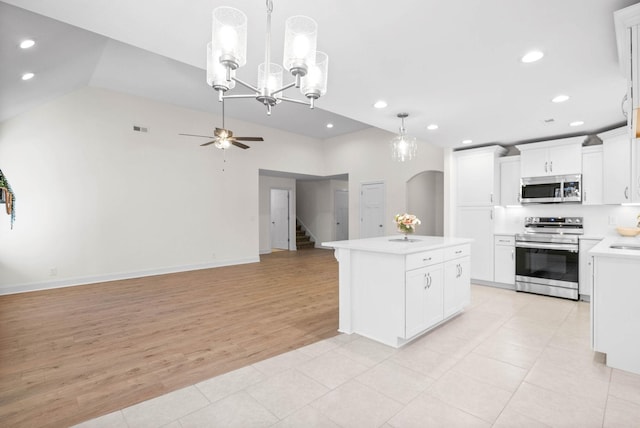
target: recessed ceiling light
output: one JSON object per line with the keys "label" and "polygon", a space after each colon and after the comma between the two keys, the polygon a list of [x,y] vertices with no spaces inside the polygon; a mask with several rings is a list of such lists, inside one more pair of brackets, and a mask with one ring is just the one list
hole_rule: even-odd
{"label": "recessed ceiling light", "polygon": [[35,41],[30,39],[26,39],[21,42],[19,46],[23,49],[27,49],[32,47],[35,45]]}
{"label": "recessed ceiling light", "polygon": [[473,141],[470,139],[466,139],[464,140],[460,143],[467,145],[467,144],[471,144]]}
{"label": "recessed ceiling light", "polygon": [[29,72],[24,74],[23,73],[22,78],[21,76],[22,80],[29,80],[33,78],[34,77],[34,73]]}
{"label": "recessed ceiling light", "polygon": [[560,95],[558,95],[552,99],[552,102],[557,103],[561,103],[567,101],[570,97],[566,95],[562,94]]}
{"label": "recessed ceiling light", "polygon": [[326,127],[330,129],[334,127],[333,123],[328,123],[327,122]]}
{"label": "recessed ceiling light", "polygon": [[378,109],[386,108],[387,106],[387,102],[383,101],[384,100],[380,100],[376,102],[375,103],[373,106]]}
{"label": "recessed ceiling light", "polygon": [[569,122],[569,126],[576,127],[576,126],[580,126],[584,124],[584,121],[574,121],[570,123]]}
{"label": "recessed ceiling light", "polygon": [[431,124],[427,126],[427,129],[430,130],[434,130],[438,129],[438,125],[436,124]]}
{"label": "recessed ceiling light", "polygon": [[535,50],[527,53],[521,58],[521,62],[526,63],[530,63],[535,62],[541,59],[544,55],[541,51]]}

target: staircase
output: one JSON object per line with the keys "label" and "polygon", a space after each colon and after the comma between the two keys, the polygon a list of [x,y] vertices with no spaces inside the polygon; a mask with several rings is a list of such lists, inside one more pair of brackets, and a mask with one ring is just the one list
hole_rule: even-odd
{"label": "staircase", "polygon": [[315,243],[306,233],[306,232],[298,222],[296,222],[296,248],[299,250],[313,248],[315,247]]}

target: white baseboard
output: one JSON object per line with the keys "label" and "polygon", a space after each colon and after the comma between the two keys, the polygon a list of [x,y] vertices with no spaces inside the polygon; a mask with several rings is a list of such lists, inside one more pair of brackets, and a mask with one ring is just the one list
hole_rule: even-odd
{"label": "white baseboard", "polygon": [[5,295],[67,287],[84,285],[96,283],[136,278],[205,269],[244,264],[260,262],[259,257],[253,257],[244,259],[226,260],[217,262],[173,267],[131,272],[90,276],[84,277],[68,278],[49,281],[36,282],[16,285],[12,285],[7,287],[0,287],[0,295]]}

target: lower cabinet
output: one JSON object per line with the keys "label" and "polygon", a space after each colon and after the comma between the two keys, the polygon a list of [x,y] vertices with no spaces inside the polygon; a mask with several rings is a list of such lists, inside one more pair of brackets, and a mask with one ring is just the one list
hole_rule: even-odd
{"label": "lower cabinet", "polygon": [[601,240],[597,239],[579,239],[579,299],[589,301],[592,293],[592,282],[593,284],[592,269],[593,257],[587,253]]}
{"label": "lower cabinet", "polygon": [[494,233],[494,211],[493,207],[458,207],[457,211],[456,230],[455,235],[462,238],[470,238],[474,240],[471,245],[471,251],[474,257],[471,261],[471,279],[490,282],[494,282]]}
{"label": "lower cabinet", "polygon": [[470,257],[467,257],[446,261],[444,265],[444,279],[443,312],[443,317],[446,318],[460,311],[470,303]]}
{"label": "lower cabinet", "polygon": [[494,268],[494,280],[496,283],[507,284],[515,287],[515,239],[514,235],[496,235],[494,238],[495,251]]}
{"label": "lower cabinet", "polygon": [[405,276],[405,339],[409,339],[427,330],[431,327],[459,312],[470,303],[470,245],[459,245],[461,246],[450,247],[432,252],[419,253],[407,257],[407,262],[417,259],[424,260],[428,266],[407,270]]}
{"label": "lower cabinet", "polygon": [[443,271],[442,264],[430,267],[412,270],[406,273],[405,288],[405,299],[406,304],[405,308],[405,337],[410,338],[430,327],[443,319],[443,296],[444,290]]}

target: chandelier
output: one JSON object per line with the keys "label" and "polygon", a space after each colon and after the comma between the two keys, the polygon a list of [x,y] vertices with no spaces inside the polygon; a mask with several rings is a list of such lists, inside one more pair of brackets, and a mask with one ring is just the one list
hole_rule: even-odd
{"label": "chandelier", "polygon": [[[213,10],[212,29],[212,40],[207,46],[207,83],[219,93],[219,100],[235,98],[254,98],[267,107],[267,114],[271,114],[272,107],[284,101],[307,105],[313,109],[315,100],[326,93],[327,86],[328,56],[324,53],[316,50],[317,40],[317,25],[315,21],[305,16],[292,16],[285,21],[285,36],[283,66],[271,62],[271,14],[273,9],[272,0],[266,0],[267,18],[264,62],[258,66],[258,81],[255,86],[236,77],[236,70],[246,64],[247,44],[247,16],[241,11],[231,7],[219,7]],[[302,100],[283,96],[284,91],[295,86],[308,100]],[[234,87],[236,83],[250,90],[250,94],[225,94]],[[284,68],[294,77],[294,81],[288,84],[283,84]]]}
{"label": "chandelier", "polygon": [[406,130],[404,126],[404,119],[408,117],[409,113],[400,113],[396,116],[401,119],[402,123],[400,129],[400,134],[396,136],[391,140],[392,156],[394,160],[401,162],[414,159],[417,153],[417,147],[416,138],[406,135]]}

